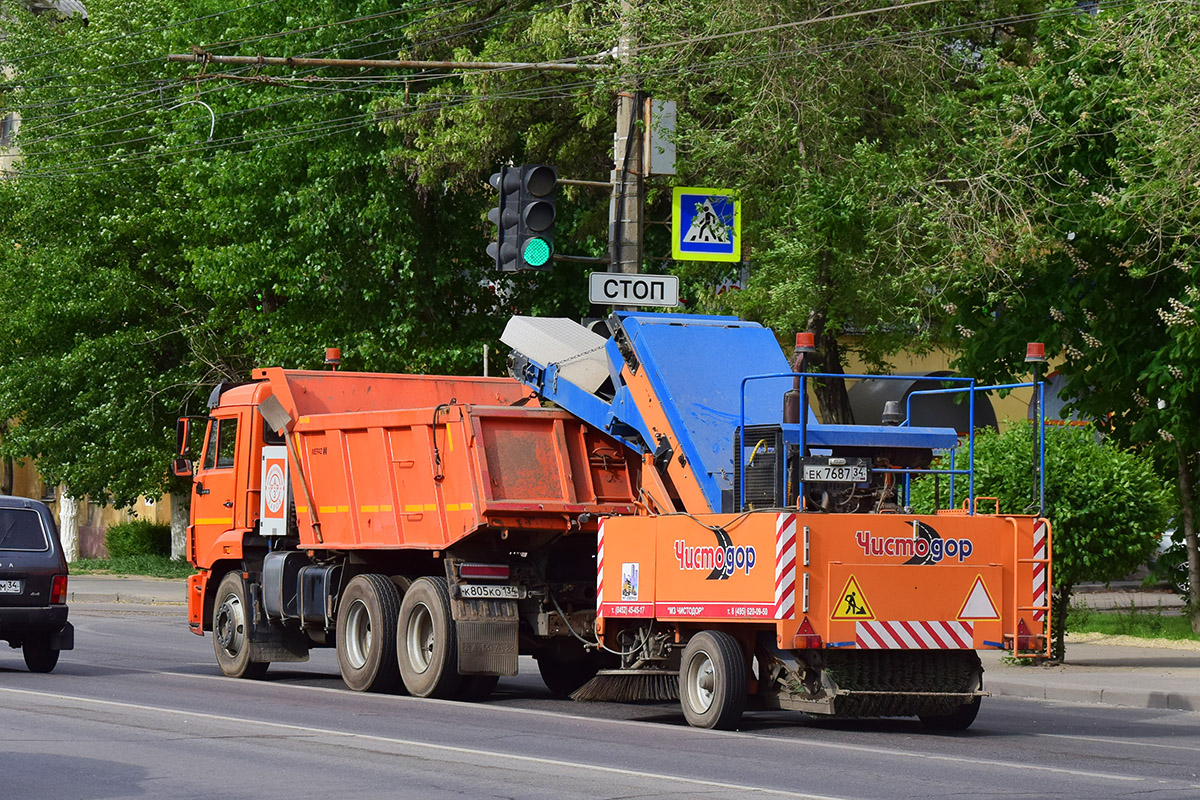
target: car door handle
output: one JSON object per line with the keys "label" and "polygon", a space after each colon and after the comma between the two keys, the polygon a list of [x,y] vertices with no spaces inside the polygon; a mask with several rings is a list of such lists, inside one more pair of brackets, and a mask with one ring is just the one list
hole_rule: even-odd
{"label": "car door handle", "polygon": [[227,508],[232,508],[234,504],[233,501],[225,501],[222,505]]}

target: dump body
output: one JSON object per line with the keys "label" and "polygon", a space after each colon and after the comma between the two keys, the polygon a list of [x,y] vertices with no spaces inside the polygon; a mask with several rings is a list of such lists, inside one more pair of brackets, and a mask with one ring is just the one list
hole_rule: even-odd
{"label": "dump body", "polygon": [[[231,531],[254,529],[262,491],[261,453],[272,433],[256,409],[272,395],[292,414],[293,451],[286,459],[300,546],[346,549],[443,549],[482,529],[570,530],[580,513],[631,514],[635,496],[624,454],[607,439],[564,411],[512,404],[529,400],[528,392],[512,380],[269,370],[257,371],[258,382],[222,393],[215,419],[239,418],[252,435],[243,437],[228,467],[199,470],[198,480],[226,479],[245,488],[195,498],[197,527],[193,544],[198,566],[205,567],[222,558],[241,555],[224,549]],[[244,492],[247,502],[228,512],[224,504]]]}
{"label": "dump body", "polygon": [[[632,480],[623,454],[606,439],[566,412],[530,406],[498,405],[529,399],[508,379],[457,379],[416,376],[363,377],[336,373],[293,373],[263,370],[276,397],[292,396],[298,417],[292,430],[311,501],[296,502],[301,545],[343,548],[401,548],[444,549],[481,528],[567,530],[581,513],[632,514]],[[370,409],[342,384],[369,384]],[[320,538],[312,522],[320,521]]]}

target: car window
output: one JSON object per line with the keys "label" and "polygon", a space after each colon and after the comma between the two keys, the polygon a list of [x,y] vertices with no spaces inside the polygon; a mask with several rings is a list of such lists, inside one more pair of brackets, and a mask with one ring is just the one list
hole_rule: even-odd
{"label": "car window", "polygon": [[0,509],[0,550],[19,551],[45,551],[49,549],[49,542],[40,517],[35,511],[23,509]]}
{"label": "car window", "polygon": [[217,452],[217,468],[226,468],[234,466],[236,453],[236,443],[237,419],[223,419],[220,423]]}

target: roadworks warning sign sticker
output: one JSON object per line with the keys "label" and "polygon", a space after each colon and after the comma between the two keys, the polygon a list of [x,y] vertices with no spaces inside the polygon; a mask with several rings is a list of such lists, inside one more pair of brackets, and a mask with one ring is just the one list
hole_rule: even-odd
{"label": "roadworks warning sign sticker", "polygon": [[850,575],[845,587],[838,597],[831,619],[840,620],[874,620],[874,614],[854,575]]}

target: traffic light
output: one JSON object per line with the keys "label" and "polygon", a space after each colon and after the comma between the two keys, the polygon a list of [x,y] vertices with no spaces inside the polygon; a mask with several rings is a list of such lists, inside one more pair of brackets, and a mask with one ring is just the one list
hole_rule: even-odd
{"label": "traffic light", "polygon": [[554,251],[554,224],[556,213],[557,170],[554,166],[536,164],[520,166],[520,198],[518,248],[524,268],[547,270],[551,268],[551,261]]}
{"label": "traffic light", "polygon": [[518,167],[503,167],[488,180],[498,193],[497,206],[489,211],[488,218],[497,228],[496,239],[488,245],[487,252],[501,270],[510,272],[529,269],[550,270],[554,251],[553,228],[556,212],[557,171],[555,167],[547,165],[523,165]]}
{"label": "traffic light", "polygon": [[497,206],[489,210],[488,219],[497,226],[496,239],[487,245],[487,253],[495,262],[497,267],[504,271],[516,271],[522,267],[519,262],[518,233],[521,176],[519,168],[502,166],[499,172],[491,175],[488,182],[498,191]]}

